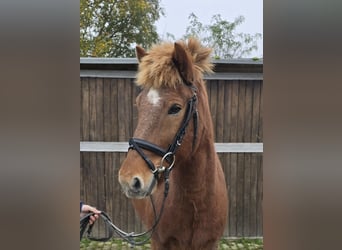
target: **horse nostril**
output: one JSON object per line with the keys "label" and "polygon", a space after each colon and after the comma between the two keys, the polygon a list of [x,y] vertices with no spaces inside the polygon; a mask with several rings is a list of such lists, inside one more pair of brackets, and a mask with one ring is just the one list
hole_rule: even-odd
{"label": "horse nostril", "polygon": [[141,183],[138,177],[134,177],[132,182],[132,186],[135,190],[139,190],[141,187]]}

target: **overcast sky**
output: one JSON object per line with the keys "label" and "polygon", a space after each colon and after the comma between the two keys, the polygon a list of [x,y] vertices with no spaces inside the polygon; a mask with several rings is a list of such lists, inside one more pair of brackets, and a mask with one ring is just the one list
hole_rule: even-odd
{"label": "overcast sky", "polygon": [[[198,17],[200,22],[204,24],[209,24],[212,16],[216,14],[221,14],[221,17],[226,20],[232,22],[237,16],[241,15],[245,17],[244,23],[237,27],[237,31],[240,32],[252,34],[259,33],[263,34],[263,0],[161,0],[161,5],[165,13],[165,17],[161,17],[157,24],[157,31],[162,36],[168,33],[174,34],[177,40],[185,33],[186,26],[189,24],[188,18],[189,14],[193,12]],[[261,39],[258,43],[258,51],[252,53],[249,57],[262,57],[263,53],[263,43]]]}

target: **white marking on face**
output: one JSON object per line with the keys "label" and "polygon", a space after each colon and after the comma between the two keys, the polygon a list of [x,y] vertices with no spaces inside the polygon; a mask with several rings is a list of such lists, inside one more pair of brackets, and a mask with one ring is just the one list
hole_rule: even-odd
{"label": "white marking on face", "polygon": [[158,105],[160,98],[159,94],[157,90],[153,88],[151,88],[148,93],[147,95],[148,99],[149,102],[153,105]]}

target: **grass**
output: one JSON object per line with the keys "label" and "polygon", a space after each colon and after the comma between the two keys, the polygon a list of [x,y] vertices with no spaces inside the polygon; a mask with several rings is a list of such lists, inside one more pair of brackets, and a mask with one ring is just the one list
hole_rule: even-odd
{"label": "grass", "polygon": [[[133,249],[140,250],[150,250],[150,244],[146,244],[142,246],[138,246],[134,248],[131,248],[128,243],[120,239],[113,239],[109,241],[105,242],[101,242],[91,241],[87,239],[83,239],[80,243],[80,250],[91,250],[95,249],[110,250],[128,250]],[[243,239],[222,239],[220,242],[219,250],[263,250],[263,239],[247,239],[241,238]]]}
{"label": "grass", "polygon": [[228,239],[222,239],[220,242],[219,250],[227,249],[244,250],[262,250],[263,248],[263,240],[261,239],[245,239],[243,238],[241,239],[232,240]]}

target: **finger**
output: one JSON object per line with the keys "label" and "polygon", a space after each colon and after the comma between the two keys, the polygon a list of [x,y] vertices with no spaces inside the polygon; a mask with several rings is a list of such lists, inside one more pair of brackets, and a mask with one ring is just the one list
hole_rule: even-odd
{"label": "finger", "polygon": [[101,212],[95,208],[93,208],[92,212],[96,213],[97,214]]}

